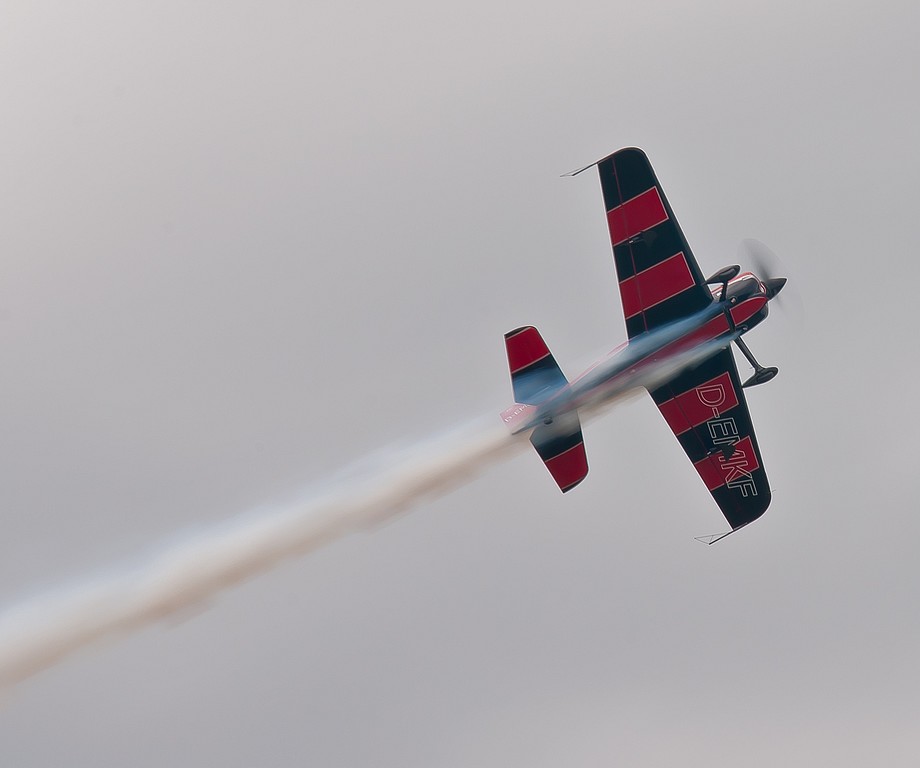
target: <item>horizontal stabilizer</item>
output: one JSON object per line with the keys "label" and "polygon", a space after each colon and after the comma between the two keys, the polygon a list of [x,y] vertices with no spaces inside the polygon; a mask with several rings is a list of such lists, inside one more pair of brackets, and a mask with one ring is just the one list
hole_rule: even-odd
{"label": "horizontal stabilizer", "polygon": [[515,402],[525,404],[537,404],[567,385],[567,381],[537,329],[532,326],[525,326],[506,333],[505,340]]}
{"label": "horizontal stabilizer", "polygon": [[588,474],[588,466],[580,423],[576,411],[571,411],[555,419],[551,423],[538,426],[532,434],[530,440],[561,490],[564,494],[580,483]]}
{"label": "horizontal stabilizer", "polygon": [[[567,386],[568,382],[538,331],[532,326],[523,326],[504,335],[515,400],[515,405],[502,413],[503,421],[514,431],[522,429],[538,410],[537,406]],[[547,418],[532,431],[530,440],[562,492],[570,491],[586,477],[588,468],[579,417],[575,409]]]}

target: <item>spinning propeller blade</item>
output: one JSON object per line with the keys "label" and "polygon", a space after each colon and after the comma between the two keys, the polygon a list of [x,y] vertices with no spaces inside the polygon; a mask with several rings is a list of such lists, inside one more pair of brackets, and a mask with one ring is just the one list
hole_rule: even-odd
{"label": "spinning propeller blade", "polygon": [[793,281],[791,291],[787,288],[780,297],[780,292],[787,283],[786,275],[788,271],[778,256],[765,244],[755,239],[744,239],[739,246],[739,260],[752,266],[754,272],[764,284],[768,294],[783,311],[793,315],[794,319],[801,322],[804,315],[803,303]]}

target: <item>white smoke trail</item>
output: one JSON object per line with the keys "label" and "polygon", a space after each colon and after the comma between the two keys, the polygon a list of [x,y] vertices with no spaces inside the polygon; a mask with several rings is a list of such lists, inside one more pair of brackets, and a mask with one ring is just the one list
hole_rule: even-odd
{"label": "white smoke trail", "polygon": [[511,436],[502,425],[492,428],[452,435],[436,442],[419,445],[390,458],[374,474],[359,476],[303,506],[272,514],[243,518],[163,551],[140,568],[113,574],[49,596],[33,599],[0,615],[0,686],[7,686],[26,679],[75,651],[102,638],[139,627],[192,607],[215,593],[265,571],[285,559],[308,552],[336,538],[386,521],[420,500],[442,494],[473,478],[490,464],[527,444],[526,437]]}
{"label": "white smoke trail", "polygon": [[[140,568],[115,572],[67,590],[24,602],[0,615],[0,688],[22,681],[81,648],[105,637],[141,627],[194,606],[213,594],[267,570],[287,558],[303,554],[344,535],[386,521],[421,500],[442,494],[471,479],[491,464],[528,444],[526,432],[512,436],[503,425],[460,433],[390,455],[376,471],[355,474],[303,506],[272,514],[244,517],[160,552]],[[579,411],[585,420],[634,394],[637,387],[652,387],[719,350],[724,342],[713,342],[656,363],[633,378],[599,390],[598,398]]]}

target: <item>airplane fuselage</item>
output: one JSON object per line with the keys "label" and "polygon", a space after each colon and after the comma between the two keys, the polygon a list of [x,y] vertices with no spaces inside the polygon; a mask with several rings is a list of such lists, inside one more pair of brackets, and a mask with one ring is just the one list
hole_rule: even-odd
{"label": "airplane fuselage", "polygon": [[749,271],[728,282],[724,298],[721,284],[713,289],[713,301],[703,309],[681,320],[636,336],[612,351],[563,388],[548,392],[545,400],[533,405],[516,405],[502,413],[502,417],[514,433],[524,432],[543,424],[550,424],[558,417],[573,410],[596,407],[628,390],[641,386],[652,388],[659,377],[671,378],[684,368],[697,364],[726,347],[764,319],[768,313],[768,293],[762,281]]}

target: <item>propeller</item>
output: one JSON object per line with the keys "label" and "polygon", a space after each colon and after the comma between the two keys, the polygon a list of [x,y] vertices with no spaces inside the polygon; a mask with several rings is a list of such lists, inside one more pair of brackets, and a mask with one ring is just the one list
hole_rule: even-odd
{"label": "propeller", "polygon": [[752,265],[759,278],[770,279],[780,276],[780,272],[784,271],[781,262],[774,252],[762,242],[755,239],[743,239],[739,247],[739,251]]}
{"label": "propeller", "polygon": [[755,273],[763,282],[771,298],[782,310],[795,316],[797,320],[802,320],[804,313],[803,304],[793,281],[791,290],[788,289],[780,294],[781,289],[786,285],[786,277],[788,271],[779,258],[770,248],[763,243],[755,239],[744,239],[739,246],[739,259],[744,263],[751,264]]}

